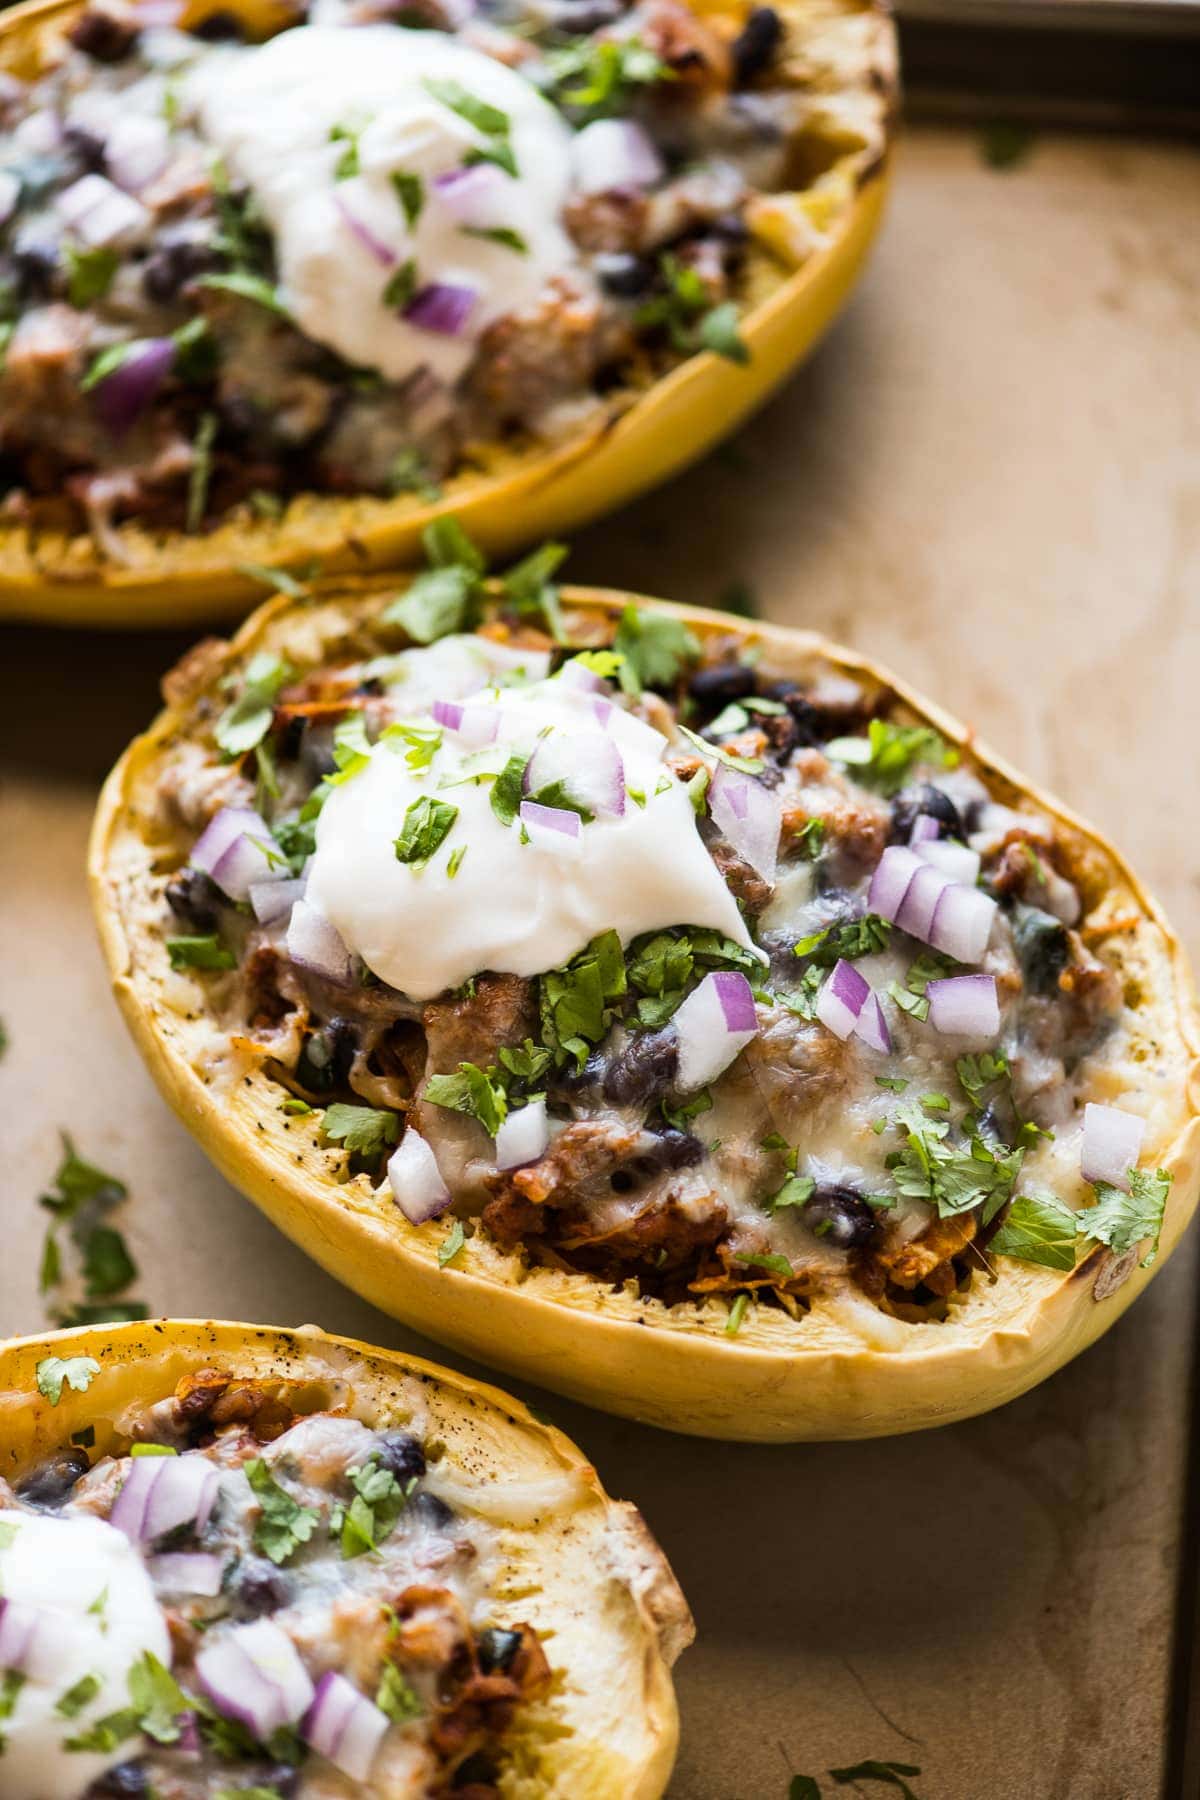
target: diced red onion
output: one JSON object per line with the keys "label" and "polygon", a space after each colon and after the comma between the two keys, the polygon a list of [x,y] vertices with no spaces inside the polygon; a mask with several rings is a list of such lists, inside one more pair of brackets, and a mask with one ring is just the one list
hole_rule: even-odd
{"label": "diced red onion", "polygon": [[77,1628],[69,1616],[55,1611],[3,1598],[0,1602],[0,1668],[17,1670],[39,1681],[51,1681],[56,1677],[77,1643]]}
{"label": "diced red onion", "polygon": [[114,436],[121,436],[134,425],[154,398],[173,366],[177,349],[170,338],[145,339],[113,371],[98,382],[92,393],[92,401],[103,425]]}
{"label": "diced red onion", "polygon": [[462,284],[442,283],[431,283],[420,289],[404,310],[404,315],[414,326],[442,335],[461,336],[478,299],[477,289]]}
{"label": "diced red onion", "polygon": [[520,805],[519,814],[532,846],[559,854],[577,855],[582,847],[582,820],[578,814],[569,810],[545,806],[525,799]]}
{"label": "diced red onion", "polygon": [[603,697],[596,696],[592,700],[591,704],[593,715],[603,729],[609,729],[613,715],[618,710],[612,701]]}
{"label": "diced red onion", "polygon": [[306,886],[305,880],[301,878],[256,881],[249,888],[248,897],[256,918],[260,924],[270,925],[288,916],[295,902],[303,896]]}
{"label": "diced red onion", "polygon": [[575,185],[585,195],[651,187],[663,178],[665,169],[655,145],[641,126],[629,119],[599,119],[587,125],[577,133],[572,145]]}
{"label": "diced red onion", "polygon": [[674,1084],[682,1093],[701,1088],[719,1075],[757,1033],[758,1023],[753,994],[745,975],[732,971],[709,972],[677,1010],[672,1020],[678,1039],[678,1066]]}
{"label": "diced red onion", "polygon": [[877,994],[871,990],[864,1003],[854,1028],[854,1035],[869,1048],[884,1054],[891,1053],[892,1040],[883,1009]]}
{"label": "diced red onion", "polygon": [[397,260],[395,252],[355,213],[341,192],[335,190],[334,203],[348,230],[378,263],[384,267],[394,266]]}
{"label": "diced red onion", "polygon": [[712,819],[738,855],[769,883],[775,880],[779,841],[782,824],[782,804],[777,792],[766,787],[755,778],[718,763],[713,771],[708,792],[708,805]]}
{"label": "diced red onion", "polygon": [[538,1161],[545,1153],[549,1142],[547,1114],[545,1097],[541,1097],[527,1103],[516,1111],[510,1111],[500,1126],[495,1139],[497,1169],[504,1170],[516,1168]]}
{"label": "diced red onion", "polygon": [[1143,1118],[1107,1104],[1088,1103],[1084,1110],[1081,1152],[1081,1171],[1086,1181],[1102,1182],[1129,1191],[1129,1171],[1137,1166],[1146,1130],[1146,1122]]}
{"label": "diced red onion", "polygon": [[187,1524],[201,1532],[210,1517],[219,1489],[219,1471],[211,1461],[200,1455],[154,1456],[130,1458],[128,1471],[110,1514],[110,1523],[134,1543],[149,1543]]}
{"label": "diced red onion", "polygon": [[212,879],[230,899],[240,903],[248,900],[252,886],[276,883],[282,885],[290,880],[290,868],[269,831],[265,836],[251,832],[244,832],[235,837],[217,860],[210,872]]}
{"label": "diced red onion", "polygon": [[262,1742],[284,1725],[294,1725],[310,1710],[315,1689],[291,1639],[272,1621],[265,1618],[234,1628],[206,1644],[195,1659],[196,1676],[202,1688],[223,1715],[243,1723]]}
{"label": "diced red onion", "polygon": [[20,151],[36,155],[51,155],[62,143],[62,124],[57,114],[48,109],[40,109],[26,115],[15,127],[11,137]]}
{"label": "diced red onion", "polygon": [[301,1727],[301,1735],[313,1749],[353,1781],[363,1782],[367,1780],[381,1742],[389,1727],[388,1716],[338,1672],[327,1672],[318,1683],[313,1703]]}
{"label": "diced red onion", "polygon": [[909,845],[914,848],[920,844],[938,839],[940,835],[940,822],[930,814],[923,813],[917,815],[910,833]]}
{"label": "diced red onion", "polygon": [[16,210],[21,192],[21,184],[19,179],[11,170],[0,170],[0,225],[6,223]]}
{"label": "diced red onion", "polygon": [[240,834],[250,833],[265,840],[270,838],[270,829],[257,811],[249,808],[226,807],[219,810],[209,822],[193,846],[190,859],[191,866],[211,875],[216,864]]}
{"label": "diced red onion", "polygon": [[573,657],[564,663],[556,678],[565,686],[572,687],[593,695],[606,695],[610,690],[607,682],[596,671],[585,664],[577,657]]}
{"label": "diced red onion", "polygon": [[979,853],[962,844],[946,840],[940,840],[933,842],[923,842],[917,846],[916,853],[921,860],[938,869],[951,880],[970,887],[974,886],[978,878],[981,861]]}
{"label": "diced red onion", "polygon": [[439,205],[457,224],[478,227],[501,223],[498,208],[512,193],[510,179],[495,163],[480,163],[454,170],[434,178],[433,187]]}
{"label": "diced red onion", "polygon": [[190,1594],[213,1598],[220,1592],[224,1573],[224,1561],[219,1555],[200,1552],[187,1553],[162,1554],[148,1558],[147,1568],[156,1587],[171,1594]]}
{"label": "diced red onion", "polygon": [[121,240],[127,240],[141,233],[149,223],[150,215],[140,203],[102,176],[93,173],[84,176],[58,195],[55,204],[58,213],[73,233],[89,248],[111,245]]}
{"label": "diced red onion", "polygon": [[451,1193],[440,1173],[432,1146],[412,1127],[408,1127],[387,1163],[387,1173],[396,1204],[411,1224],[419,1225],[444,1213],[452,1203]]}
{"label": "diced red onion", "polygon": [[618,817],[624,814],[626,802],[624,762],[615,741],[606,731],[589,729],[578,733],[552,731],[540,740],[526,767],[523,786],[526,793],[533,794],[546,787],[560,783],[572,799],[598,817]]}
{"label": "diced red onion", "polygon": [[870,985],[853,964],[840,958],[822,987],[815,1006],[815,1017],[844,1041],[854,1032],[864,1007],[871,994]]}
{"label": "diced red onion", "polygon": [[286,937],[286,947],[289,958],[298,965],[338,985],[349,986],[353,977],[353,959],[335,926],[307,900],[301,899],[293,905]]}
{"label": "diced red onion", "polygon": [[501,710],[498,706],[466,705],[458,702],[437,700],[433,704],[431,711],[434,720],[460,738],[467,746],[476,748],[485,746],[495,741],[500,726]]}
{"label": "diced red onion", "polygon": [[926,992],[929,1003],[929,1021],[935,1029],[943,1034],[993,1038],[999,1033],[1000,1013],[995,977],[977,973],[929,981]]}
{"label": "diced red onion", "polygon": [[922,864],[915,852],[905,846],[894,845],[886,847],[873,874],[868,893],[868,909],[888,921],[895,921],[906,896],[909,886]]}
{"label": "diced red onion", "polygon": [[945,888],[950,885],[949,878],[931,865],[923,863],[913,876],[895,920],[897,927],[924,942],[928,942],[931,926],[938,902]]}
{"label": "diced red onion", "polygon": [[952,883],[943,890],[935,911],[928,940],[931,946],[963,963],[975,963],[981,960],[986,950],[997,908],[996,902],[981,889]]}
{"label": "diced red onion", "polygon": [[110,128],[105,146],[105,166],[112,179],[122,188],[136,194],[156,180],[166,167],[171,155],[170,134],[165,119],[144,113],[130,112],[118,117]]}

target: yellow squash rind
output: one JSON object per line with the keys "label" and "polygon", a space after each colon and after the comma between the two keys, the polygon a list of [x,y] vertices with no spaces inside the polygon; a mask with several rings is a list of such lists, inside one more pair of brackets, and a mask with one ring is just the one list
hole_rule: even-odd
{"label": "yellow squash rind", "polygon": [[[368,1421],[422,1416],[426,1435],[445,1444],[443,1462],[496,1531],[497,1565],[494,1593],[498,1620],[528,1620],[539,1632],[557,1679],[549,1699],[534,1704],[515,1726],[501,1787],[505,1800],[657,1800],[667,1785],[677,1745],[678,1719],[669,1666],[694,1635],[689,1611],[668,1565],[634,1507],[610,1500],[582,1453],[560,1432],[534,1419],[523,1405],[500,1391],[433,1364],[305,1327],[295,1331],[213,1321],[156,1320],[68,1331],[0,1343],[0,1476],[11,1482],[86,1426],[94,1429],[99,1454],[112,1447],[124,1414],[169,1395],[181,1378],[209,1366],[284,1380],[317,1403],[341,1404]],[[46,1357],[90,1356],[101,1366],[84,1393],[65,1386],[53,1407],[37,1390],[37,1365]]]}
{"label": "yellow squash rind", "polygon": [[[315,1125],[279,1114],[279,1090],[254,1059],[240,1058],[195,1019],[203,989],[168,969],[158,911],[152,817],[158,770],[187,732],[190,708],[201,695],[215,695],[222,673],[260,648],[316,661],[395,588],[359,582],[332,584],[303,602],[270,601],[247,621],[229,646],[207,645],[168,710],[126,753],[105,784],[91,839],[90,870],[95,910],[118,1001],[161,1091],[224,1175],[333,1275],[377,1306],[460,1351],[594,1405],[677,1431],[748,1440],[824,1439],[881,1435],[933,1426],[974,1414],[1015,1397],[1066,1363],[1119,1317],[1173,1250],[1195,1206],[1200,1182],[1200,1021],[1186,956],[1160,909],[1119,855],[1100,836],[979,744],[962,724],[871,663],[812,634],[640,598],[637,602],[687,620],[699,632],[756,645],[773,671],[800,676],[813,666],[841,671],[894,695],[901,715],[933,724],[1002,799],[1050,815],[1104,873],[1105,907],[1141,920],[1118,940],[1127,991],[1138,995],[1135,1056],[1154,1055],[1168,1071],[1165,1102],[1151,1122],[1144,1157],[1174,1175],[1158,1261],[1151,1269],[1094,1248],[1069,1275],[1004,1257],[995,1283],[979,1277],[943,1323],[907,1324],[851,1292],[820,1300],[798,1322],[767,1306],[751,1309],[735,1339],[727,1336],[724,1301],[670,1308],[579,1275],[525,1266],[477,1233],[448,1269],[436,1262],[447,1221],[413,1229],[365,1177],[348,1179],[344,1154],[321,1143]],[[631,597],[589,590],[566,590],[569,606],[611,618]]]}
{"label": "yellow squash rind", "polygon": [[[112,626],[185,625],[244,614],[262,595],[262,584],[246,567],[358,573],[412,562],[430,519],[452,512],[487,551],[499,555],[606,513],[700,457],[765,400],[821,336],[843,304],[881,220],[886,188],[885,151],[895,97],[895,40],[881,0],[842,20],[843,7],[820,0],[790,0],[786,15],[817,30],[849,24],[870,79],[846,94],[813,90],[811,131],[831,163],[803,191],[762,198],[750,211],[753,244],[742,332],[752,357],[745,367],[708,353],[690,358],[648,386],[622,388],[598,405],[590,423],[557,447],[478,446],[470,467],[452,478],[435,504],[410,494],[390,499],[300,495],[277,523],[240,512],[203,535],[151,532],[131,523],[116,528],[124,562],[102,557],[91,537],[0,523],[0,614],[68,625]],[[0,67],[27,77],[44,65],[51,47],[83,0],[31,0],[0,17]],[[262,33],[287,15],[268,0],[234,0],[235,9]],[[198,0],[190,12],[201,16],[226,0]]]}

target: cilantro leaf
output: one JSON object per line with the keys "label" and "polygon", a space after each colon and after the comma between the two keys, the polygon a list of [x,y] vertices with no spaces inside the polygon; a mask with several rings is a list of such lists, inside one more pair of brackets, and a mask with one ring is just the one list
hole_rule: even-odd
{"label": "cilantro leaf", "polygon": [[400,202],[407,226],[411,229],[417,223],[424,206],[424,187],[420,175],[404,171],[394,171],[390,176],[390,180]]}
{"label": "cilantro leaf", "polygon": [[189,968],[213,970],[227,970],[236,967],[236,958],[233,952],[221,944],[216,933],[204,935],[185,935],[167,938],[165,942],[172,969],[177,971]]}
{"label": "cilantro leaf", "polygon": [[415,577],[404,594],[394,601],[382,614],[382,623],[400,625],[416,644],[427,645],[446,635],[462,630],[467,622],[469,605],[479,586],[479,578],[464,566],[447,566],[430,570]]}
{"label": "cilantro leaf", "polygon": [[517,563],[501,577],[504,598],[521,614],[541,614],[555,641],[561,643],[566,639],[558,591],[552,578],[569,553],[568,546],[548,541]]}
{"label": "cilantro leaf", "polygon": [[106,1298],[118,1293],[136,1279],[138,1272],[121,1233],[110,1226],[96,1226],[87,1235],[83,1245],[83,1271],[88,1298]]}
{"label": "cilantro leaf", "polygon": [[137,1713],[140,1728],[157,1743],[165,1745],[177,1742],[181,1734],[179,1715],[192,1709],[193,1703],[180,1687],[168,1669],[149,1651],[129,1670],[127,1681],[132,1704]]}
{"label": "cilantro leaf", "polygon": [[395,856],[399,862],[416,866],[424,865],[435,853],[447,837],[459,815],[459,807],[429,795],[422,795],[407,808],[402,829],[394,844]]}
{"label": "cilantro leaf", "polygon": [[731,300],[714,306],[703,315],[699,324],[699,340],[702,347],[729,360],[744,365],[750,362],[751,354],[748,346],[740,334],[738,308]]}
{"label": "cilantro leaf", "polygon": [[51,1405],[58,1405],[64,1385],[77,1392],[86,1392],[101,1367],[91,1356],[79,1356],[68,1358],[49,1356],[38,1362],[35,1373],[38,1390]]}
{"label": "cilantro leaf", "polygon": [[449,1232],[437,1249],[437,1260],[439,1267],[446,1267],[452,1262],[465,1245],[465,1232],[461,1219],[455,1218]]}
{"label": "cilantro leaf", "polygon": [[740,756],[717,744],[711,742],[677,721],[676,727],[682,736],[704,755],[713,759],[738,772],[757,775],[765,767],[761,758]]}
{"label": "cilantro leaf", "polygon": [[454,79],[425,77],[422,84],[427,92],[486,136],[502,136],[509,134],[511,121],[508,114],[476,96]]}
{"label": "cilantro leaf", "polygon": [[243,1465],[243,1471],[259,1503],[260,1516],[254,1528],[254,1546],[278,1566],[286,1562],[301,1545],[309,1541],[319,1521],[319,1513],[301,1505],[277,1483],[263,1458],[252,1458]]}
{"label": "cilantro leaf", "polygon": [[[215,741],[228,759],[233,759],[256,747],[267,733],[272,720],[275,699],[283,686],[294,677],[294,671],[287,662],[266,652],[259,652],[246,664],[240,694],[222,714],[214,730]],[[254,573],[271,578],[276,572],[255,570],[249,566]]]}
{"label": "cilantro leaf", "polygon": [[742,1266],[755,1269],[762,1269],[782,1279],[790,1279],[795,1272],[789,1259],[785,1255],[763,1252],[750,1252],[746,1253],[735,1253],[732,1260]]}
{"label": "cilantro leaf", "polygon": [[1073,1210],[1051,1194],[1018,1195],[1012,1201],[1002,1223],[987,1247],[994,1253],[1060,1270],[1073,1270],[1076,1260],[1076,1242],[1080,1220]]}
{"label": "cilantro leaf", "polygon": [[396,1142],[399,1135],[400,1119],[396,1112],[337,1103],[325,1108],[321,1129],[326,1139],[343,1144],[347,1152],[372,1159],[381,1155],[385,1147]]}
{"label": "cilantro leaf", "polygon": [[593,117],[625,110],[632,89],[675,79],[675,72],[636,36],[621,40],[579,36],[548,52],[546,58],[558,103],[586,112]]}
{"label": "cilantro leaf", "polygon": [[290,320],[290,316],[274,284],[263,277],[244,270],[232,270],[227,272],[202,275],[196,279],[196,285],[236,296],[248,300],[281,317]]}
{"label": "cilantro leaf", "polygon": [[460,226],[463,235],[494,243],[521,255],[529,255],[529,247],[524,237],[513,228],[500,226],[482,227]]}
{"label": "cilantro leaf", "polygon": [[877,788],[885,795],[892,795],[902,786],[916,762],[926,762],[945,768],[956,766],[958,756],[932,728],[924,726],[904,727],[873,718],[869,724],[867,737],[845,737],[832,740],[824,746],[826,756],[854,769],[856,778]]}
{"label": "cilantro leaf", "polygon": [[1077,1215],[1077,1222],[1084,1235],[1105,1244],[1117,1254],[1123,1254],[1147,1238],[1151,1246],[1141,1265],[1148,1268],[1156,1259],[1166,1203],[1173,1178],[1169,1172],[1160,1169],[1156,1172],[1131,1169],[1129,1173],[1130,1189],[1129,1193],[1104,1183],[1095,1183],[1096,1204]]}
{"label": "cilantro leaf", "polygon": [[417,265],[415,259],[409,258],[400,264],[386,282],[381,295],[383,304],[391,309],[403,310],[408,307],[416,294],[418,283]]}
{"label": "cilantro leaf", "polygon": [[85,308],[108,293],[120,263],[119,253],[109,246],[81,247],[66,245],[65,250],[69,304],[76,309]]}
{"label": "cilantro leaf", "polygon": [[469,1062],[460,1062],[457,1074],[436,1074],[429,1077],[423,1091],[422,1098],[442,1107],[463,1113],[476,1119],[494,1138],[508,1111],[507,1097],[502,1086],[493,1079],[490,1073]]}
{"label": "cilantro leaf", "polygon": [[627,992],[625,961],[618,933],[610,931],[600,935],[567,964],[540,977],[539,998],[543,1041],[554,1051],[559,1062],[572,1056],[579,1068],[586,1060],[589,1047],[601,1041],[615,1017],[610,1005]]}
{"label": "cilantro leaf", "polygon": [[699,657],[700,645],[694,633],[680,620],[669,616],[642,610],[632,603],[624,609],[614,637],[613,650],[623,658],[616,673],[625,693],[636,697],[646,687],[670,688],[676,683],[685,667]]}
{"label": "cilantro leaf", "polygon": [[523,786],[525,771],[531,756],[519,751],[513,751],[493,784],[490,797],[491,809],[504,825],[510,825],[516,820],[523,797]]}
{"label": "cilantro leaf", "polygon": [[402,1724],[421,1715],[423,1709],[418,1698],[400,1670],[392,1663],[386,1661],[383,1665],[374,1703],[392,1722]]}
{"label": "cilantro leaf", "polygon": [[763,1202],[766,1211],[771,1214],[786,1208],[805,1205],[815,1190],[816,1183],[812,1177],[804,1177],[793,1174],[774,1195]]}
{"label": "cilantro leaf", "polygon": [[137,1712],[132,1707],[109,1714],[97,1721],[84,1733],[65,1739],[62,1747],[69,1752],[94,1752],[108,1755],[140,1730],[140,1723]]}
{"label": "cilantro leaf", "polygon": [[861,957],[881,952],[887,948],[891,930],[889,921],[871,912],[858,918],[835,922],[798,940],[793,947],[793,954],[798,958],[808,959],[815,967],[832,967],[839,960],[853,961]]}
{"label": "cilantro leaf", "polygon": [[391,1472],[381,1467],[374,1455],[363,1465],[346,1471],[355,1492],[354,1500],[344,1511],[341,1521],[341,1554],[346,1560],[374,1550],[388,1537],[406,1504],[414,1481],[403,1487]]}

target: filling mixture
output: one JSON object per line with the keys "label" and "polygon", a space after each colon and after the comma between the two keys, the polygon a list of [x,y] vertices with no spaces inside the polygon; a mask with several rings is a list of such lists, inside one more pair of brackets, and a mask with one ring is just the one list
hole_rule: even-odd
{"label": "filling mixture", "polygon": [[171,0],[94,0],[73,24],[55,67],[33,84],[0,73],[0,518],[91,531],[118,556],[114,520],[196,530],[239,507],[250,517],[277,518],[297,491],[429,495],[480,446],[501,440],[553,442],[596,421],[614,384],[646,385],[678,358],[704,348],[744,361],[736,308],[749,238],[774,242],[795,263],[824,241],[801,207],[780,214],[779,191],[818,184],[841,156],[882,152],[883,96],[867,77],[879,55],[875,16],[831,13],[797,40],[771,7],[699,15],[677,0],[364,0],[315,0],[311,13],[263,44],[244,43],[234,15],[214,12],[188,33],[162,20],[179,15]]}
{"label": "filling mixture", "polygon": [[[937,1319],[992,1265],[984,1250],[1069,1269],[1084,1238],[1124,1253],[1158,1234],[1170,1177],[1136,1167],[1160,1082],[1151,1048],[1130,1052],[1137,995],[1121,975],[1120,944],[1141,916],[1104,907],[1108,871],[1092,847],[1048,818],[999,804],[932,729],[892,719],[893,699],[823,667],[811,680],[781,679],[738,637],[698,639],[678,620],[630,606],[619,620],[561,614],[550,552],[536,552],[490,591],[463,533],[450,521],[426,534],[436,566],[307,671],[260,652],[200,706],[198,735],[174,745],[157,793],[168,840],[160,918],[173,966],[201,980],[225,1034],[277,1080],[289,1129],[310,1125],[386,1192],[412,1226],[452,1213],[439,1256],[451,1264],[477,1231],[505,1250],[682,1305],[725,1294],[734,1332],[753,1298],[799,1314],[817,1294],[856,1291],[902,1319]],[[195,1007],[193,980],[169,1003]]]}
{"label": "filling mixture", "polygon": [[[88,1430],[11,1488],[0,1481],[0,1742],[0,1794],[19,1800],[337,1800],[412,1800],[451,1792],[470,1800],[497,1796],[497,1767],[514,1710],[547,1691],[551,1676],[537,1637],[528,1625],[499,1625],[489,1613],[487,1532],[438,1496],[437,1446],[401,1429],[372,1429],[340,1410],[296,1415],[283,1385],[209,1370],[184,1379],[172,1398],[120,1421],[128,1453],[90,1460]],[[85,1386],[97,1365],[87,1357],[39,1364],[38,1384]]]}

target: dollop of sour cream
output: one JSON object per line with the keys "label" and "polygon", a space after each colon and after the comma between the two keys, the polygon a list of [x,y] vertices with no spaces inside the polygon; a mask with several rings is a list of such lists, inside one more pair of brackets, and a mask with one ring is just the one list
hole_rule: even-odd
{"label": "dollop of sour cream", "polygon": [[[492,322],[533,302],[551,276],[578,261],[559,219],[570,181],[571,133],[556,110],[525,80],[492,58],[442,33],[387,25],[342,29],[307,26],[284,31],[263,45],[222,51],[196,66],[188,90],[204,136],[220,153],[230,173],[248,185],[275,235],[281,298],[303,332],[353,363],[401,382],[423,367],[452,384],[471,361],[477,340]],[[435,283],[472,295],[457,333],[422,327],[403,308]],[[515,164],[516,175],[474,155],[494,152],[499,142]]]}
{"label": "dollop of sour cream", "polygon": [[[102,1772],[131,1756],[128,1740],[110,1751],[67,1750],[66,1741],[85,1735],[101,1718],[129,1708],[128,1672],[148,1651],[169,1667],[171,1656],[168,1628],[141,1557],[123,1534],[102,1520],[84,1515],[38,1515],[7,1509],[0,1511],[0,1586],[6,1607],[35,1609],[38,1620],[22,1669],[5,1675],[5,1697],[16,1689],[8,1715],[0,1725],[5,1747],[0,1759],[0,1795],[5,1800],[76,1800]],[[88,1696],[78,1703],[79,1684],[86,1682]]]}
{"label": "dollop of sour cream", "polygon": [[[426,769],[412,767],[400,736],[376,743],[366,764],[328,796],[318,822],[306,897],[379,978],[417,1000],[428,999],[484,970],[532,976],[562,964],[605,930],[616,929],[624,944],[642,933],[678,924],[712,928],[748,948],[752,945],[738,908],[699,836],[695,811],[685,787],[662,762],[668,739],[616,705],[605,714],[604,729],[621,754],[626,794],[623,814],[591,819],[566,851],[528,840],[519,823],[505,824],[491,805],[495,776],[513,753],[532,754],[550,733],[583,756],[596,744],[597,714],[591,698],[556,678],[519,688],[487,689],[470,702],[496,713],[496,740],[484,749],[469,749],[447,728]],[[426,795],[459,808],[453,826],[424,866],[399,861],[394,848],[410,806]]]}

